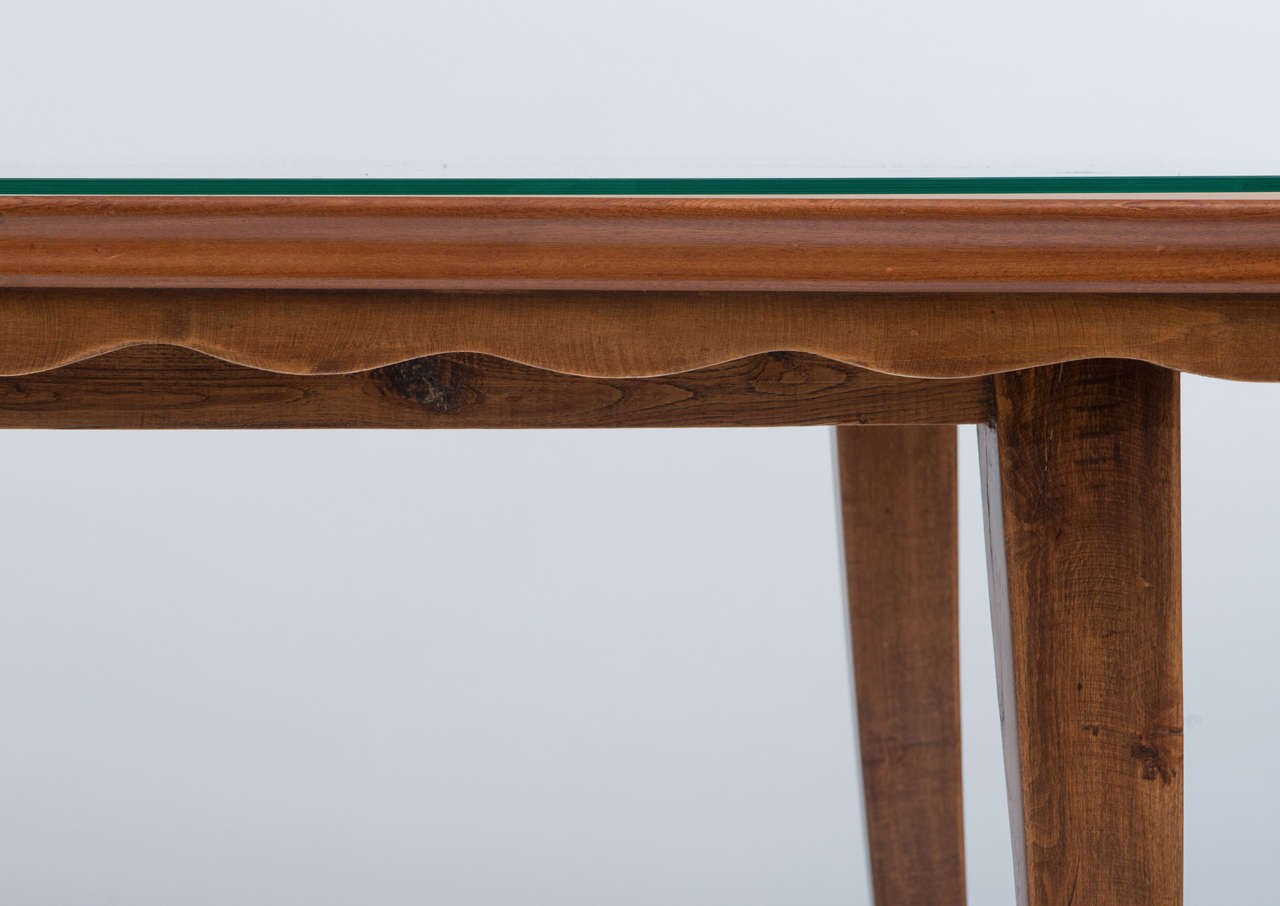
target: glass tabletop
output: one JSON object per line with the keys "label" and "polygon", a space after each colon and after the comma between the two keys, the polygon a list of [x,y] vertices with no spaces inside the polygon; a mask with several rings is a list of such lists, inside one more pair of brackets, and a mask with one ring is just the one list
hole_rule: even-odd
{"label": "glass tabletop", "polygon": [[388,178],[322,179],[288,178],[277,179],[139,178],[0,179],[0,195],[35,195],[368,196],[614,196],[875,195],[943,195],[1280,193],[1280,176],[1214,176],[1106,176],[858,178],[457,178],[398,179]]}

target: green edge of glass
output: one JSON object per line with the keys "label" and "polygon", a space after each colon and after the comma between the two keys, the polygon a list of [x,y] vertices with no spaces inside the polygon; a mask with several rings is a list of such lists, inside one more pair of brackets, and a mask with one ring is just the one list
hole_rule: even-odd
{"label": "green edge of glass", "polygon": [[1280,176],[1067,176],[1059,177],[887,178],[757,178],[533,179],[180,179],[46,179],[34,178],[0,179],[0,195],[191,195],[214,196],[427,196],[438,195],[493,196],[611,196],[872,195],[1176,193],[1241,193],[1280,192]]}

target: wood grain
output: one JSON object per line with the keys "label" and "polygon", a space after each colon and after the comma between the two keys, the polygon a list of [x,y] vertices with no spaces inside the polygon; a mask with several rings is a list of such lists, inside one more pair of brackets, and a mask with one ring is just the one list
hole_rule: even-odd
{"label": "wood grain", "polygon": [[1092,357],[1124,357],[1221,378],[1280,381],[1280,296],[996,294],[690,293],[434,293],[426,292],[0,289],[0,375],[34,373],[136,343],[176,344],[248,366],[285,373],[337,373],[363,371],[434,353],[479,352],[559,372],[602,377],[638,377],[677,373],[766,352],[794,350],[886,373],[920,377],[965,377]]}
{"label": "wood grain", "polygon": [[986,501],[992,601],[1019,903],[1025,906],[1169,906],[1182,903],[1183,758],[1179,466],[1179,377],[1168,370],[1133,362],[1098,360],[997,376],[997,426],[979,427]]}
{"label": "wood grain", "polygon": [[965,896],[959,683],[956,431],[950,427],[838,427],[837,450],[863,789],[875,906],[963,906]]}
{"label": "wood grain", "polygon": [[352,197],[0,197],[0,286],[516,290],[733,290],[1161,292],[1280,292],[1280,202],[1275,199],[1009,198]]}
{"label": "wood grain", "polygon": [[483,355],[457,354],[417,359],[365,373],[323,376],[279,375],[238,366],[174,347],[135,347],[37,375],[0,378],[0,428],[481,428],[771,426],[847,423],[914,424],[976,423],[991,418],[991,379],[929,380],[887,376],[801,354],[780,353],[756,356],[670,377],[634,379],[592,379],[551,373]]}

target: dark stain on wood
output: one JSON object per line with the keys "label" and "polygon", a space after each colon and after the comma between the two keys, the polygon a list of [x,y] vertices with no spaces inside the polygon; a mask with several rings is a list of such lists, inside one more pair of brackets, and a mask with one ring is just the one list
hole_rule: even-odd
{"label": "dark stain on wood", "polygon": [[411,360],[373,370],[370,374],[372,378],[389,397],[410,400],[437,413],[446,414],[480,401],[480,390],[472,384],[478,374],[468,363],[456,357],[442,356],[431,356]]}
{"label": "dark stain on wood", "polygon": [[1166,784],[1170,784],[1177,774],[1177,770],[1171,766],[1170,760],[1173,753],[1166,752],[1157,744],[1149,740],[1140,739],[1133,743],[1130,749],[1130,755],[1141,764],[1141,775],[1144,780],[1159,780]]}

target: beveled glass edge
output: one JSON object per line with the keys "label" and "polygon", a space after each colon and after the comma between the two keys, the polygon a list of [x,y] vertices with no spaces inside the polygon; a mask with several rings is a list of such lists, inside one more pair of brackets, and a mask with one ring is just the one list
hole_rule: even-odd
{"label": "beveled glass edge", "polygon": [[361,179],[188,179],[0,178],[0,195],[267,196],[753,196],[938,195],[1219,194],[1280,192],[1280,176],[1066,176],[1058,177],[983,177],[763,178],[512,179]]}

